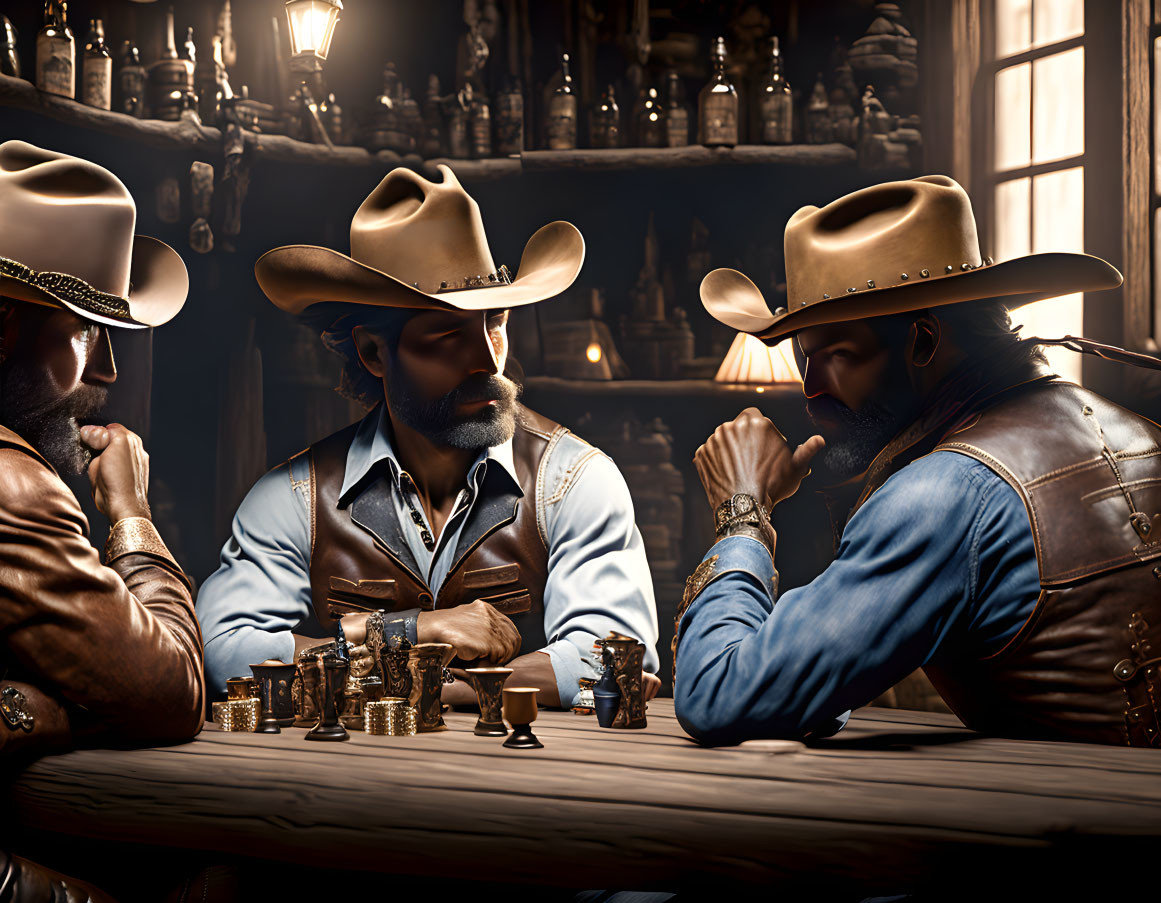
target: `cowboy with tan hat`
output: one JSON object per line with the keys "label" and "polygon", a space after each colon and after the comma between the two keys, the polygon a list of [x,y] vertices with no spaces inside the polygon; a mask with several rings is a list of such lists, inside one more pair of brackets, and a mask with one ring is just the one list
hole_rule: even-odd
{"label": "cowboy with tan hat", "polygon": [[[138,437],[121,424],[106,424],[98,416],[117,373],[108,330],[162,325],[180,310],[189,288],[184,265],[177,253],[159,241],[134,234],[136,210],[128,190],[111,172],[95,164],[18,141],[0,143],[0,597],[0,759],[10,762],[79,745],[145,745],[189,739],[201,728],[203,704],[202,651],[189,583],[152,524],[148,502],[148,458]],[[89,542],[87,518],[59,475],[87,470],[97,507],[111,522],[104,563]],[[0,854],[0,886],[32,889],[62,880],[27,862]]]}
{"label": "cowboy with tan hat", "polygon": [[[718,428],[694,458],[716,518],[718,540],[690,580],[677,619],[675,700],[678,716],[691,735],[714,744],[755,737],[821,735],[840,728],[849,710],[867,703],[922,667],[947,704],[970,727],[1001,735],[1149,746],[1161,745],[1156,697],[1161,688],[1155,656],[1161,637],[1161,427],[1049,372],[1037,338],[1021,339],[1008,313],[1024,304],[1072,292],[1115,288],[1122,277],[1108,262],[1083,254],[1037,254],[997,264],[980,253],[970,201],[958,183],[942,175],[870,186],[825,206],[799,209],[785,229],[786,303],[772,312],[755,284],[735,270],[714,270],[701,283],[703,305],[720,321],[772,344],[792,337],[802,358],[807,407],[819,433],[795,448],[754,408]],[[793,494],[813,466],[835,524],[836,558],[813,582],[779,595],[768,509]],[[1161,370],[1158,360],[1071,336],[1051,343]]]}
{"label": "cowboy with tan hat", "polygon": [[[447,166],[439,166],[443,181],[433,182],[405,168],[391,171],[360,206],[351,223],[350,255],[322,247],[298,245],[273,249],[256,263],[257,282],[275,305],[315,328],[344,361],[342,392],[371,410],[363,420],[311,446],[259,480],[239,509],[218,570],[203,586],[198,601],[212,689],[221,693],[228,678],[261,660],[294,661],[295,652],[333,635],[355,648],[356,671],[369,650],[394,637],[452,644],[461,663],[509,663],[511,685],[538,686],[541,704],[572,706],[579,695],[579,679],[597,673],[593,641],[615,629],[647,644],[646,669],[656,670],[656,616],[647,562],[625,481],[610,459],[559,425],[517,404],[518,387],[508,376],[507,310],[553,298],[574,283],[584,259],[584,239],[569,222],[551,222],[531,236],[514,273],[492,259],[479,208]],[[445,703],[472,703],[476,694],[459,680],[444,687]]]}

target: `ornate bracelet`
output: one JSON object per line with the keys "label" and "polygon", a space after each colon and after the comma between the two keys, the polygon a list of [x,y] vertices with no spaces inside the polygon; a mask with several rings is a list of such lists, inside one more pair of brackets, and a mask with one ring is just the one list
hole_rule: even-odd
{"label": "ornate bracelet", "polygon": [[106,563],[109,563],[128,554],[139,553],[148,554],[164,559],[176,567],[177,563],[159,535],[152,521],[144,517],[131,517],[118,520],[111,527],[105,548]]}

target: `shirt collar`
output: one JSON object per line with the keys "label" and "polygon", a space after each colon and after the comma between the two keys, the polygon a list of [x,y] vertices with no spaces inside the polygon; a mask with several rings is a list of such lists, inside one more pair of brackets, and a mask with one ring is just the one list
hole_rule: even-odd
{"label": "shirt collar", "polygon": [[[366,486],[368,475],[385,461],[394,483],[398,486],[402,469],[391,443],[389,421],[385,405],[380,404],[365,417],[357,429],[348,452],[343,481],[339,496],[339,505],[343,506],[351,501],[356,489],[360,490]],[[468,487],[479,488],[490,463],[494,462],[518,490],[523,494],[514,464],[513,443],[510,439],[500,445],[484,449],[469,468],[467,478]]]}

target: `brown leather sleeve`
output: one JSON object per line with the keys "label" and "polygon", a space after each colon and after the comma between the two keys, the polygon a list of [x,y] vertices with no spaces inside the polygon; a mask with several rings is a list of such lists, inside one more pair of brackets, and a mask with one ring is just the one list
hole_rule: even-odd
{"label": "brown leather sleeve", "polygon": [[15,448],[0,449],[0,610],[0,654],[10,664],[10,676],[27,679],[47,693],[62,698],[80,710],[77,720],[101,736],[102,741],[142,744],[179,741],[192,737],[201,728],[204,699],[202,646],[189,585],[177,567],[151,555],[126,554],[106,568],[87,538],[87,521],[70,491],[44,463]]}

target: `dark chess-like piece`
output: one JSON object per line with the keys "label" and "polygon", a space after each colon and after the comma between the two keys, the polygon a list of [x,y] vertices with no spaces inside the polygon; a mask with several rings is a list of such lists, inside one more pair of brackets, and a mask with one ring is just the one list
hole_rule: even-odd
{"label": "dark chess-like piece", "polygon": [[500,667],[467,668],[468,678],[476,692],[480,711],[479,717],[474,729],[474,734],[481,736],[506,736],[508,732],[503,722],[502,713],[502,690],[504,682],[513,673],[513,669]]}
{"label": "dark chess-like piece", "polygon": [[503,688],[503,716],[512,726],[512,733],[502,745],[507,748],[524,749],[543,748],[542,744],[531,731],[530,726],[537,716],[537,688]]}
{"label": "dark chess-like piece", "polygon": [[426,732],[445,730],[446,725],[443,719],[441,698],[444,668],[454,655],[454,646],[442,643],[420,643],[410,647],[408,666],[411,673],[412,682],[409,704],[417,710],[417,731]]}
{"label": "dark chess-like piece", "polygon": [[320,655],[321,679],[315,687],[315,704],[320,714],[318,724],[307,733],[306,739],[324,741],[341,741],[349,739],[349,733],[339,720],[339,695],[338,688],[345,687],[350,661],[341,658],[335,653]]}
{"label": "dark chess-like piece", "polygon": [[634,638],[611,632],[604,640],[604,649],[611,654],[613,675],[620,694],[620,704],[612,728],[639,729],[647,726],[643,688],[642,664],[646,647]]}
{"label": "dark chess-like piece", "polygon": [[316,686],[321,679],[319,665],[317,659],[301,659],[298,665],[295,682],[292,686],[292,697],[295,703],[295,727],[312,728],[317,724],[319,715],[316,705]]}
{"label": "dark chess-like piece", "polygon": [[271,695],[271,681],[256,678],[258,685],[258,697],[260,701],[261,711],[254,732],[259,733],[282,733],[278,720],[273,711]]}
{"label": "dark chess-like piece", "polygon": [[292,690],[297,677],[296,665],[278,662],[267,662],[250,666],[263,704],[264,718],[268,715],[272,716],[280,727],[294,726],[296,713]]}
{"label": "dark chess-like piece", "polygon": [[412,687],[412,677],[408,666],[411,644],[405,637],[391,636],[380,648],[380,670],[383,681],[383,696],[390,698],[409,698]]}

